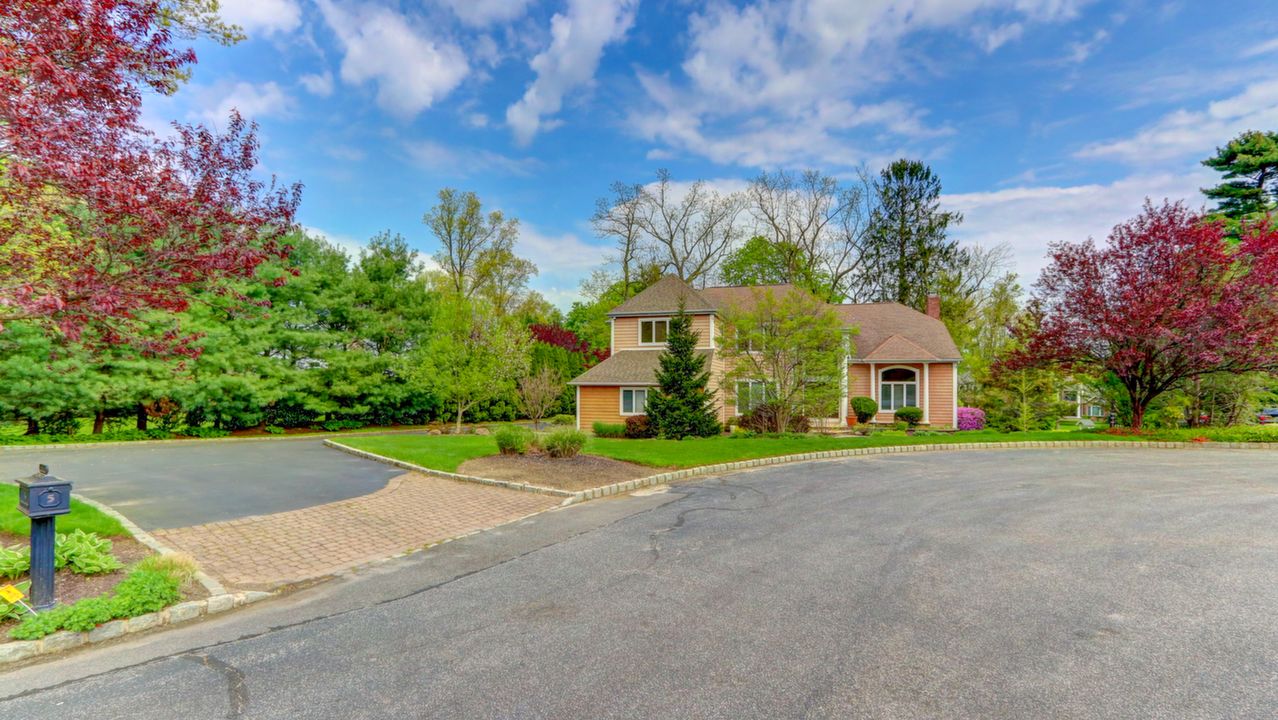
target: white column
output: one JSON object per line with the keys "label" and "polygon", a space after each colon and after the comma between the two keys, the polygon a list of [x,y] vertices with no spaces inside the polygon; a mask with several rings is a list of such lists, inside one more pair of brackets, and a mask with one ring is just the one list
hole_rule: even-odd
{"label": "white column", "polygon": [[846,426],[848,406],[849,382],[848,374],[850,371],[850,358],[845,354],[841,371],[841,393],[839,409],[839,426]]}
{"label": "white column", "polygon": [[581,423],[580,419],[581,409],[581,395],[580,391],[581,387],[579,384],[575,389],[575,397],[576,401],[575,406],[575,426],[577,430],[581,430]]}
{"label": "white column", "polygon": [[[878,375],[875,363],[871,362],[870,367],[871,378],[870,379],[870,397],[875,401],[876,405],[879,403],[880,395],[878,387]],[[877,413],[871,419],[871,423],[875,422],[877,419]]]}

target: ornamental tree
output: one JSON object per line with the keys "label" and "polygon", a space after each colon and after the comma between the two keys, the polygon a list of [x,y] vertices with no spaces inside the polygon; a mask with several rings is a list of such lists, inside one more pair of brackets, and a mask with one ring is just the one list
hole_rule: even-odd
{"label": "ornamental tree", "polygon": [[1237,373],[1278,368],[1278,229],[1271,222],[1248,226],[1235,246],[1227,239],[1223,225],[1190,210],[1182,203],[1166,203],[1158,207],[1147,201],[1140,216],[1115,227],[1103,248],[1091,241],[1055,244],[1050,251],[1051,263],[1036,284],[1030,308],[1031,320],[1014,329],[1019,345],[1006,361],[1011,368],[1052,365],[1096,375],[1111,371],[1130,397],[1133,428],[1140,428],[1149,403],[1184,380],[1220,373]]}
{"label": "ornamental tree", "polygon": [[255,177],[258,145],[255,128],[233,114],[223,134],[197,126],[175,125],[175,137],[159,141],[139,123],[143,92],[173,93],[196,58],[191,50],[174,47],[172,32],[192,29],[183,3],[148,0],[14,0],[0,4],[0,324],[26,319],[55,324],[73,341],[84,335],[101,344],[141,343],[153,350],[189,350],[175,329],[150,338],[138,318],[149,310],[178,312],[187,308],[192,292],[203,289],[225,291],[225,281],[252,277],[261,263],[288,250],[279,240],[291,229],[301,186],[278,187]]}

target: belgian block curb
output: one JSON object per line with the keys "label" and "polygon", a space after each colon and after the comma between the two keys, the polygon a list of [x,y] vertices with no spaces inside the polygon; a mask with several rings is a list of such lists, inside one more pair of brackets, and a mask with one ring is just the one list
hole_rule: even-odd
{"label": "belgian block curb", "polygon": [[1115,448],[1205,450],[1251,449],[1256,450],[1278,450],[1278,443],[1205,443],[1162,441],[1024,441],[977,443],[944,443],[900,445],[824,451],[769,457],[700,466],[662,473],[584,491],[572,492],[523,483],[504,481],[440,471],[364,451],[326,439],[325,445],[357,456],[429,475],[529,492],[534,492],[564,497],[563,506],[690,478],[775,465],[897,453],[1007,449],[1055,449],[1078,448],[1109,449]]}
{"label": "belgian block curb", "polygon": [[59,631],[38,640],[28,641],[11,641],[0,644],[0,665],[22,661],[33,657],[55,653],[165,626],[172,625],[219,613],[272,597],[273,593],[253,591],[215,595],[203,600],[181,602],[160,611],[129,618],[107,622],[87,632]]}

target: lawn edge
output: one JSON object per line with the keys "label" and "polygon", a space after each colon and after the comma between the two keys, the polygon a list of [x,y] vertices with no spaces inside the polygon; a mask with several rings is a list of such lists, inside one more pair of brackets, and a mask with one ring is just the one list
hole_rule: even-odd
{"label": "lawn edge", "polygon": [[480,484],[525,492],[529,492],[567,498],[571,498],[579,493],[527,483],[520,483],[455,473],[426,467],[409,462],[359,449],[330,439],[324,439],[324,446],[359,457],[390,465],[411,471],[452,480]]}
{"label": "lawn edge", "polygon": [[335,432],[323,431],[272,436],[201,438],[182,437],[165,439],[123,440],[92,442],[78,442],[39,444],[0,444],[0,453],[34,450],[82,449],[100,447],[162,445],[178,445],[204,443],[235,443],[250,442],[318,440],[334,437],[349,437],[412,434],[428,434],[431,428],[427,426],[410,428],[378,430],[374,429]]}

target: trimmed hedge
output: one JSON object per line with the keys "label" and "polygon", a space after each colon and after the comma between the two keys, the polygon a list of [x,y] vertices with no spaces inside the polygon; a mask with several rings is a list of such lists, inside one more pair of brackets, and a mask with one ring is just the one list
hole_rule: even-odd
{"label": "trimmed hedge", "polygon": [[622,438],[626,437],[627,425],[619,423],[608,423],[597,421],[593,423],[592,428],[595,435],[602,438]]}
{"label": "trimmed hedge", "polygon": [[854,414],[858,423],[866,423],[871,421],[878,411],[878,403],[872,398],[863,396],[853,397],[850,401],[850,408]]}
{"label": "trimmed hedge", "polygon": [[906,423],[909,427],[913,427],[919,424],[923,417],[923,412],[921,408],[910,406],[906,406],[896,410],[893,417],[899,422]]}

